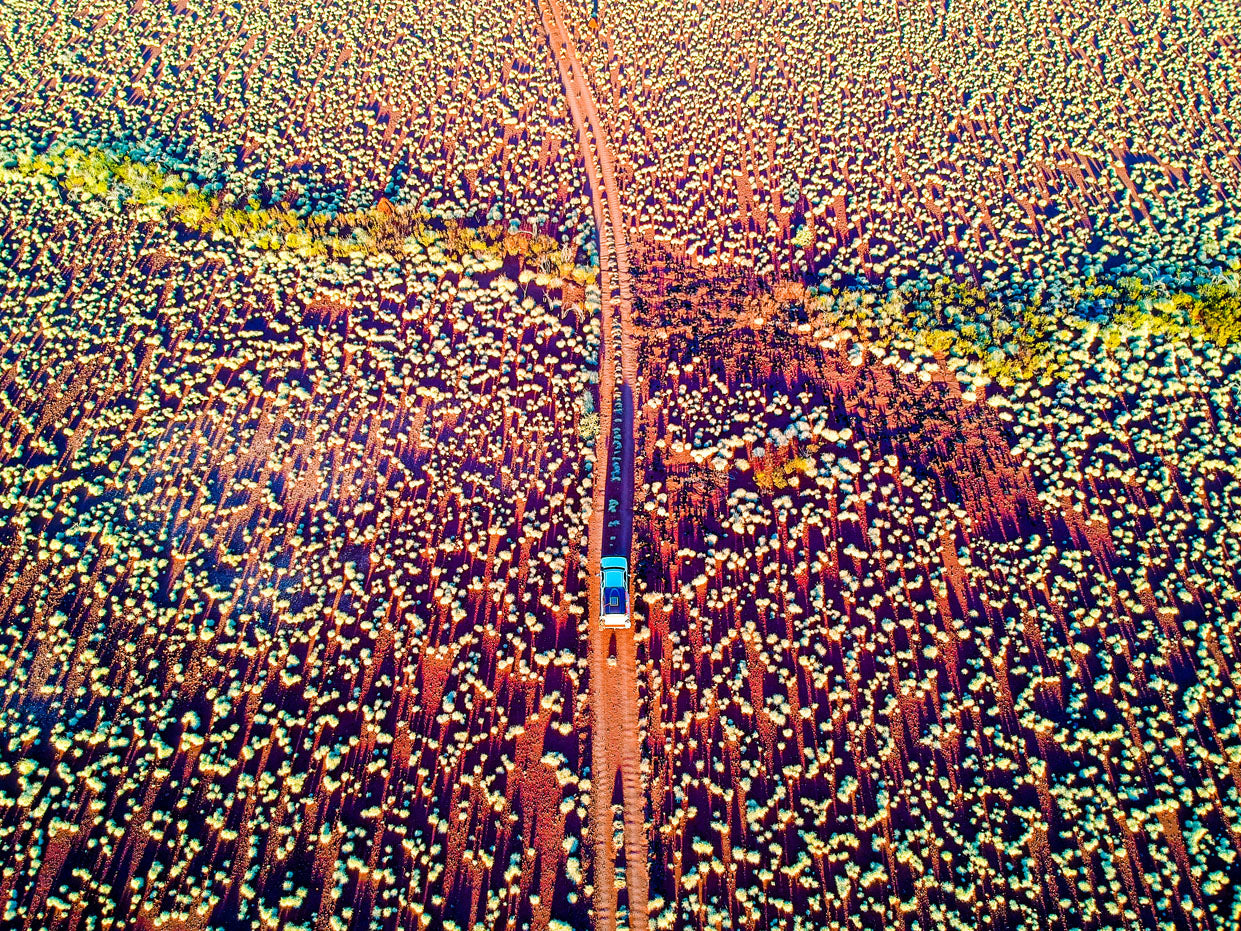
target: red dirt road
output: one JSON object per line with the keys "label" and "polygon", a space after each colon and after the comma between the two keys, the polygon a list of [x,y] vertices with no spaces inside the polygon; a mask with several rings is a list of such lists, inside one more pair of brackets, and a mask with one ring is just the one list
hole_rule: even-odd
{"label": "red dirt road", "polygon": [[[617,931],[620,887],[616,880],[617,852],[614,841],[613,796],[618,774],[621,786],[623,815],[624,887],[629,928],[648,928],[648,849],[645,818],[646,796],[642,780],[634,629],[607,632],[600,627],[599,563],[603,547],[609,448],[609,426],[617,396],[617,362],[623,384],[636,389],[636,356],[630,335],[632,289],[622,212],[610,149],[598,113],[597,106],[557,0],[542,0],[539,5],[547,35],[565,90],[590,185],[599,250],[602,336],[598,409],[601,428],[597,438],[593,509],[589,527],[588,570],[591,575],[589,606],[592,739],[590,827],[593,838],[594,927],[599,931]],[[632,473],[622,479],[632,484]]]}

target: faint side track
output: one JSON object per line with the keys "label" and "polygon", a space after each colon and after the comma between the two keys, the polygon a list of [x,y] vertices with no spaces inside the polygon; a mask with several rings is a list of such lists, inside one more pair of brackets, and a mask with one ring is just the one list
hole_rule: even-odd
{"label": "faint side track", "polygon": [[592,716],[591,805],[590,823],[593,840],[594,927],[600,931],[616,931],[620,890],[614,877],[617,863],[612,802],[618,773],[622,792],[625,887],[629,928],[645,930],[648,924],[648,854],[645,789],[642,780],[634,629],[607,632],[600,627],[599,560],[604,555],[630,556],[632,547],[632,509],[634,476],[633,411],[637,375],[636,356],[631,337],[632,290],[624,225],[612,157],[592,93],[565,22],[559,0],[539,0],[540,13],[565,90],[587,173],[598,240],[602,343],[600,348],[599,413],[601,429],[596,441],[596,475],[588,544],[590,689]]}

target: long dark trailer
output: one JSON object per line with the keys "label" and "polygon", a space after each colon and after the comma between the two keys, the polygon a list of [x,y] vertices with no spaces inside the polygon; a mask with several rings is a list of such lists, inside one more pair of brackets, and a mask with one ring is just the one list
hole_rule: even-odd
{"label": "long dark trailer", "polygon": [[608,467],[606,479],[606,517],[602,555],[629,558],[632,543],[634,452],[633,436],[634,424],[633,390],[630,385],[622,383],[618,385],[619,403],[613,403],[610,429]]}

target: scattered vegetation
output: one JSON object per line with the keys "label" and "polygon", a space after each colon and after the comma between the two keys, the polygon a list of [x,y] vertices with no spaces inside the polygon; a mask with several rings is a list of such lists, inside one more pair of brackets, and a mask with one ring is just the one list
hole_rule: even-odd
{"label": "scattered vegetation", "polygon": [[[648,480],[640,490],[638,594],[642,617],[652,822],[664,868],[652,871],[653,929],[764,928],[1161,928],[1226,926],[1236,902],[1236,726],[1233,660],[1240,596],[1231,545],[1236,535],[1239,364],[1227,328],[1235,282],[1225,275],[1186,294],[1166,295],[1141,282],[1085,287],[1071,328],[1046,306],[1005,307],[983,291],[942,286],[917,307],[912,296],[849,292],[788,306],[761,324],[745,310],[726,334],[709,343],[693,331],[646,342],[640,373],[648,392],[638,427]],[[1057,383],[993,387],[1003,357]]]}
{"label": "scattered vegetation", "polygon": [[[582,857],[588,790],[579,786],[585,658],[573,652],[585,612],[584,528],[592,487],[574,401],[590,391],[586,309],[531,281],[522,292],[511,265],[490,273],[476,256],[486,231],[415,229],[421,251],[388,263],[357,252],[333,261],[254,247],[254,236],[311,231],[281,208],[224,208],[149,166],[83,153],[10,167],[0,185],[0,256],[3,410],[0,414],[0,887],[0,926],[50,929],[79,914],[81,927],[501,928],[520,920],[546,928],[551,917],[584,927]],[[521,236],[529,255],[564,257],[566,249]],[[330,237],[377,217],[335,219]]]}

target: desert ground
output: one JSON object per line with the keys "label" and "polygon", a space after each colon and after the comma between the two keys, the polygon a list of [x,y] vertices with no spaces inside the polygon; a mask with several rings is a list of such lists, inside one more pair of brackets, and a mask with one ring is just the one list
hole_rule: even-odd
{"label": "desert ground", "polygon": [[[491,3],[109,0],[84,7],[20,0],[0,4],[0,926],[33,931],[811,929],[1222,929],[1241,926],[1241,740],[1236,641],[1241,614],[1241,267],[1238,13],[1228,4],[964,0],[737,4],[732,0]],[[628,628],[600,626],[599,561],[628,558]]]}

